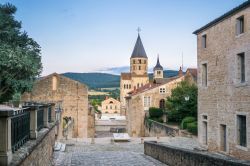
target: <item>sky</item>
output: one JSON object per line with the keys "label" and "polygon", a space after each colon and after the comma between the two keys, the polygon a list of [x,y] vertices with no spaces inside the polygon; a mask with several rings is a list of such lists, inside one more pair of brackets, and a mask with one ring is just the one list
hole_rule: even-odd
{"label": "sky", "polygon": [[43,71],[42,76],[55,72],[59,73],[70,72],[92,72],[104,70],[108,68],[129,66],[130,58],[138,35],[137,28],[141,29],[140,35],[149,61],[149,68],[156,64],[157,54],[159,54],[162,66],[166,69],[178,69],[182,62],[182,53],[184,67],[197,67],[196,36],[192,32],[199,28],[233,8],[244,2],[246,0],[38,0],[0,0],[1,4],[9,2],[17,7],[16,19],[22,21],[23,30],[27,31],[29,36],[40,44],[42,52]]}

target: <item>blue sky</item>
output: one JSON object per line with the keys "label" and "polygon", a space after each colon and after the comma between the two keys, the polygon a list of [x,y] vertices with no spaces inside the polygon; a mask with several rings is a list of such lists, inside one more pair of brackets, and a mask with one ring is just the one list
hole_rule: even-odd
{"label": "blue sky", "polygon": [[153,67],[156,62],[157,54],[159,53],[162,66],[168,69],[177,69],[181,64],[181,55],[183,51],[184,67],[196,67],[197,60],[196,45],[196,36],[191,33],[197,29],[245,1],[246,0],[143,0],[61,0],[0,0],[0,3],[10,2],[18,8],[16,15],[17,19],[22,21],[23,29],[33,38],[39,43],[42,49],[43,75],[46,75],[55,72],[61,73],[66,72],[91,72],[112,67],[120,67],[129,65],[129,59],[133,49],[137,36],[136,30],[138,26],[142,29],[141,34],[142,41],[149,59],[149,67]]}

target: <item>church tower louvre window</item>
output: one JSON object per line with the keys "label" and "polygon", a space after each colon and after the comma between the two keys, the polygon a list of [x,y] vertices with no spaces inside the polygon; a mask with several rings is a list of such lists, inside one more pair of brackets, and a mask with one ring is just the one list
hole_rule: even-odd
{"label": "church tower louvre window", "polygon": [[159,59],[159,55],[158,54],[157,61],[156,66],[155,66],[153,70],[154,70],[154,79],[161,78],[163,78],[163,68],[160,63]]}

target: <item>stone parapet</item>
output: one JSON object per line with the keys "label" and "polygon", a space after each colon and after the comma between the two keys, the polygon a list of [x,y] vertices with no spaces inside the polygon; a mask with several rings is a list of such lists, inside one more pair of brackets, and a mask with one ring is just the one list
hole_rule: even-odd
{"label": "stone parapet", "polygon": [[38,134],[37,139],[33,140],[30,140],[26,143],[19,149],[13,154],[13,158],[10,164],[11,165],[19,165],[23,166],[32,165],[51,165],[52,163],[52,159],[53,149],[55,141],[55,130],[56,126],[54,122],[53,124],[49,124],[48,128],[44,128],[39,131]]}
{"label": "stone parapet", "polygon": [[250,165],[250,161],[243,160],[239,160],[228,156],[212,153],[210,153],[206,151],[202,151],[186,149],[175,147],[154,142],[153,141],[149,142],[146,141],[144,144],[144,154],[148,155],[168,165],[173,166],[184,166],[182,165],[188,166],[205,165],[228,166],[243,166]]}

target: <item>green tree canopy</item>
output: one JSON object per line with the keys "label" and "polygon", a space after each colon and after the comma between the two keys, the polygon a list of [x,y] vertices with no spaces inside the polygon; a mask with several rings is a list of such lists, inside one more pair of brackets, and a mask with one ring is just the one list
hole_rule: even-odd
{"label": "green tree canopy", "polygon": [[40,46],[31,38],[27,34],[27,33],[21,30],[21,22],[15,20],[14,15],[16,12],[16,7],[8,3],[6,4],[0,4],[0,102],[7,101],[11,99],[14,93],[19,92],[23,93],[23,92],[31,89],[33,82],[40,74],[42,70],[41,58],[40,53]]}
{"label": "green tree canopy", "polygon": [[197,100],[198,90],[196,85],[195,84],[191,84],[186,81],[182,81],[176,88],[172,90],[172,92],[171,96],[167,98],[166,105],[166,107],[168,111],[168,117],[169,121],[177,122],[181,122],[183,118],[189,116],[197,118]]}

